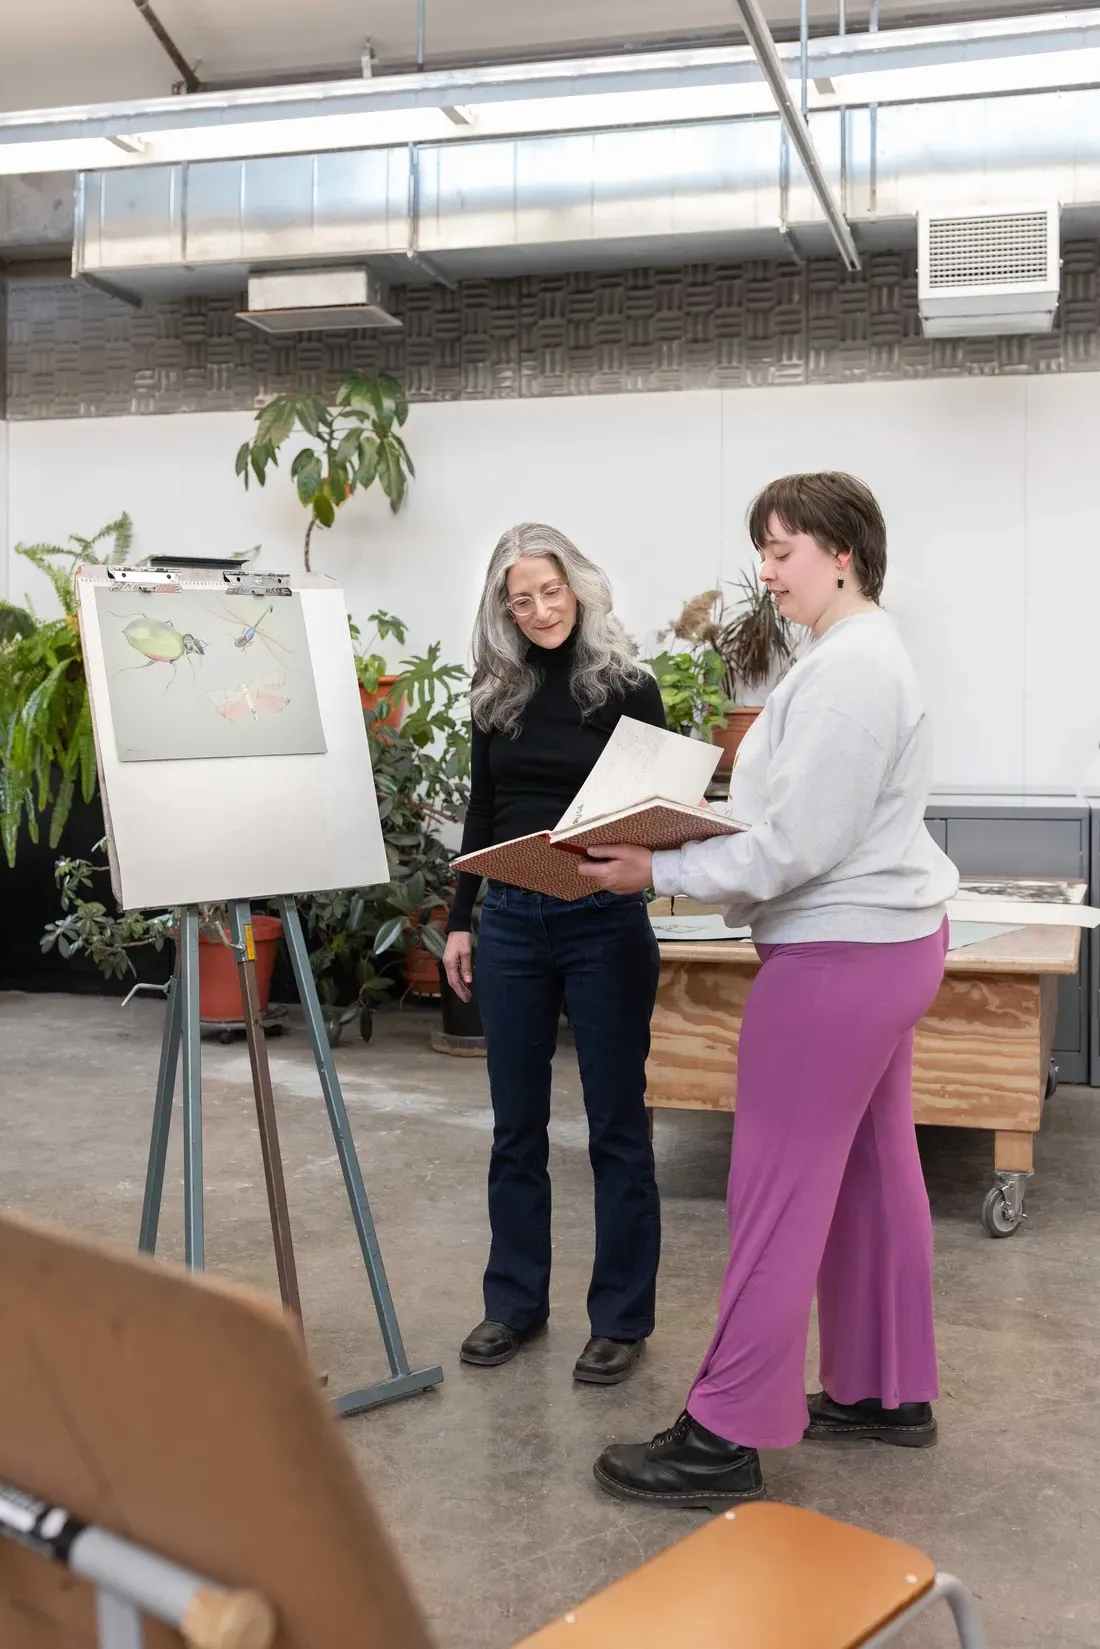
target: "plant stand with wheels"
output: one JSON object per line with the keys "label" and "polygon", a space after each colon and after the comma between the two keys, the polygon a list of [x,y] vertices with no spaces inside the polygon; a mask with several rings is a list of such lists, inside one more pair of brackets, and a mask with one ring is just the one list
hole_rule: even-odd
{"label": "plant stand with wheels", "polygon": [[[190,1268],[204,1269],[203,1159],[198,961],[199,912],[191,906],[181,911],[177,971],[168,992],[139,1244],[142,1253],[155,1253],[177,1066],[182,1052],[185,1261]],[[333,1399],[336,1414],[347,1415],[426,1390],[443,1381],[440,1366],[413,1371],[407,1359],[324,1022],[297,908],[290,898],[277,901],[350,1206],[390,1368],[389,1378]],[[255,974],[255,950],[249,904],[237,901],[229,906],[233,944],[237,957],[280,1290],[284,1307],[300,1319],[301,1309],[272,1088]]]}

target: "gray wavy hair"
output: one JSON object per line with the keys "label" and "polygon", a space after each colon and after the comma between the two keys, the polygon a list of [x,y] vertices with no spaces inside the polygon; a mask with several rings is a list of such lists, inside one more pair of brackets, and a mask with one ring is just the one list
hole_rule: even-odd
{"label": "gray wavy hair", "polygon": [[570,681],[572,695],[586,716],[640,681],[647,672],[636,660],[634,646],[612,609],[613,592],[607,575],[558,530],[545,524],[525,523],[505,531],[492,554],[474,625],[472,642],[473,674],[471,709],[474,721],[484,732],[493,729],[514,734],[519,731],[524,709],[539,684],[539,675],[527,657],[529,644],[507,609],[507,572],[521,559],[547,557],[555,561],[578,601],[577,638]]}

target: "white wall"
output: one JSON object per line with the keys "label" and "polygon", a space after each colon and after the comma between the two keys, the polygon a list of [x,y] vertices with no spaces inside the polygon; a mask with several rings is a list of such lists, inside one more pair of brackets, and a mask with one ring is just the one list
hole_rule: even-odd
{"label": "white wall", "polygon": [[[379,496],[352,500],[332,532],[314,534],[314,565],[340,579],[359,619],[378,606],[407,618],[412,649],[439,637],[448,657],[463,658],[485,561],[501,529],[521,519],[551,520],[609,570],[627,627],[645,645],[685,599],[751,562],[743,516],[754,490],[774,475],[797,469],[848,468],[866,479],[882,500],[891,533],[886,598],[917,664],[936,726],[938,785],[1100,788],[1100,559],[1094,544],[1095,434],[1100,428],[1100,373],[545,400],[465,402],[415,406],[406,433],[419,473],[406,508],[394,518]],[[304,518],[284,471],[246,494],[233,473],[234,453],[253,425],[247,412],[10,424],[9,543],[91,532],[125,507],[134,517],[139,549],[226,553],[262,541],[264,567],[299,567]],[[44,582],[10,554],[10,591],[47,601]]]}

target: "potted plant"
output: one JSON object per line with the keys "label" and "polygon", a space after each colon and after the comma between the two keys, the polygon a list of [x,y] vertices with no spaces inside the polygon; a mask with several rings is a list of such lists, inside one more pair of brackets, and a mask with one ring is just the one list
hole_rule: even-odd
{"label": "potted plant", "polygon": [[273,397],[256,414],[256,436],[240,445],[236,458],[236,472],[248,487],[251,474],[264,486],[268,467],[278,465],[278,451],[298,427],[307,438],[289,467],[300,503],[310,512],[304,540],[305,571],[311,571],[311,537],[316,526],[332,527],[338,509],[358,490],[366,490],[377,481],[396,513],[406,495],[409,480],[416,472],[399,430],[408,418],[408,401],[400,385],[391,377],[366,378],[353,374],[341,384],[333,406],[316,396],[296,391]]}
{"label": "potted plant", "polygon": [[377,722],[386,721],[386,730],[399,728],[407,709],[407,697],[403,695],[394,700],[393,689],[400,677],[395,673],[387,673],[385,657],[369,650],[383,640],[393,638],[402,646],[406,641],[406,628],[402,621],[385,612],[377,611],[369,615],[369,622],[375,626],[369,642],[363,643],[360,629],[353,619],[349,618],[361,702],[364,709],[377,709]]}
{"label": "potted plant", "polygon": [[704,648],[674,652],[663,651],[646,661],[653,670],[660,689],[669,730],[713,743],[715,732],[725,726],[724,717],[731,706],[723,684],[725,664],[714,649]]}
{"label": "potted plant", "polygon": [[444,926],[454,884],[450,853],[439,832],[460,816],[468,799],[469,739],[464,710],[466,675],[460,666],[440,663],[440,645],[434,642],[424,654],[404,661],[392,695],[407,706],[404,720],[396,727],[384,700],[364,710],[391,880],[383,886],[314,895],[300,902],[320,996],[336,1015],[358,1001],[361,1033],[369,1040],[373,1006],[399,983],[410,995],[439,995],[438,961],[445,947]]}
{"label": "potted plant", "polygon": [[424,654],[403,662],[396,687],[410,706],[397,737],[389,731],[389,721],[374,710],[366,711],[383,831],[390,861],[391,881],[380,893],[384,917],[375,941],[375,955],[380,956],[402,942],[406,988],[416,995],[438,994],[438,962],[445,948],[444,928],[454,886],[451,855],[438,832],[458,819],[468,800],[469,736],[465,716],[466,672],[458,665],[440,664],[440,643],[432,643]]}
{"label": "potted plant", "polygon": [[[82,859],[61,858],[55,870],[63,917],[47,925],[41,941],[43,952],[56,947],[65,959],[86,954],[107,978],[123,979],[137,972],[129,952],[147,947],[158,952],[178,934],[179,912],[176,908],[151,914],[136,911],[112,913],[102,901],[86,898],[81,890],[93,888],[95,876],[108,874],[109,866]],[[239,1023],[244,1016],[237,961],[228,930],[227,914],[223,906],[200,906],[199,963],[200,1019],[207,1024]],[[283,930],[280,919],[254,912],[252,924],[255,943],[257,987],[261,1013],[267,1012],[276,953]],[[106,841],[96,844],[99,855],[105,853]]]}
{"label": "potted plant", "polygon": [[740,574],[735,584],[741,596],[732,606],[727,605],[720,590],[709,590],[687,602],[671,628],[672,635],[689,643],[694,656],[710,661],[717,657],[721,666],[719,681],[728,704],[721,727],[714,730],[714,740],[724,748],[718,772],[727,774],[732,768],[740,742],[762,709],[762,704],[746,705],[742,698],[743,690],[764,689],[776,674],[788,669],[796,654],[792,627],[779,615],[771,596],[754,570]]}
{"label": "potted plant", "polygon": [[[133,524],[125,513],[89,539],[73,535],[68,546],[17,544],[16,553],[47,575],[62,612],[57,617],[40,619],[32,607],[0,606],[0,827],[8,865],[14,868],[18,843],[24,822],[30,842],[38,844],[41,820],[48,814],[48,844],[56,850],[78,790],[85,803],[91,803],[97,788],[97,769],[73,579],[75,568],[81,563],[118,564],[130,558]],[[112,545],[103,555],[95,548],[106,540]]]}

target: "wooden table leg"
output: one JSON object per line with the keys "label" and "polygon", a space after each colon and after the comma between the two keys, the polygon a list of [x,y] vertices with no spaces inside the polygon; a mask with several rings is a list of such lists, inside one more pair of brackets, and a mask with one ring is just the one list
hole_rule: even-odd
{"label": "wooden table leg", "polygon": [[996,1131],[994,1137],[996,1182],[986,1196],[982,1209],[982,1224],[992,1237],[1005,1237],[1013,1234],[1025,1218],[1024,1205],[1027,1183],[1032,1174],[1034,1134],[1022,1131]]}
{"label": "wooden table leg", "polygon": [[998,1173],[1031,1173],[1033,1169],[1033,1147],[1034,1135],[1029,1132],[997,1131],[994,1136],[995,1168]]}

